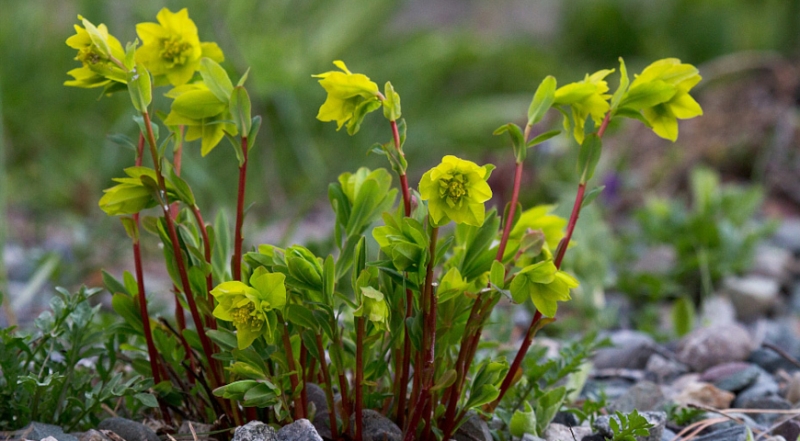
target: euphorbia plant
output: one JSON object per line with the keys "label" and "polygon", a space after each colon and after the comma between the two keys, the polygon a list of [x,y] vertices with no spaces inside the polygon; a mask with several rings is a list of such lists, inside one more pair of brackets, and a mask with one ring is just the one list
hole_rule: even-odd
{"label": "euphorbia plant", "polygon": [[[382,90],[366,75],[351,72],[341,60],[333,62],[339,70],[313,75],[328,94],[316,117],[356,136],[367,115],[380,109],[389,124],[390,140],[371,149],[386,156],[399,181],[400,205],[390,171],[362,169],[343,174],[327,190],[336,217],[329,254],[318,256],[300,243],[284,248],[269,244],[257,244],[246,253],[242,231],[248,153],[254,145],[261,119],[252,116],[244,75],[235,86],[222,66],[223,53],[214,43],[201,43],[185,9],[175,14],[165,9],[158,14],[158,23],[141,23],[136,30],[144,44],[129,43],[124,50],[104,26],[84,21],[67,43],[78,51],[82,67],[73,71],[67,85],[129,91],[141,136],[134,164],[101,199],[100,206],[110,215],[120,216],[134,244],[136,277],[125,274],[125,284],[108,277],[116,308],[144,340],[164,419],[189,413],[213,420],[225,413],[235,424],[258,418],[281,424],[313,415],[305,392],[308,382],[322,385],[328,402],[330,427],[335,438],[362,438],[364,408],[381,409],[403,429],[405,439],[450,439],[471,410],[494,409],[518,377],[535,332],[555,319],[559,302],[567,301],[579,281],[561,267],[583,206],[591,202],[603,188],[586,191],[601,154],[603,134],[614,117],[639,119],[665,139],[677,139],[677,121],[703,113],[688,91],[701,79],[696,69],[675,59],[657,60],[631,82],[621,59],[619,87],[612,96],[606,80],[614,70],[602,70],[559,88],[554,77],[545,77],[534,94],[524,128],[509,122],[494,133],[509,133],[515,162],[512,197],[501,214],[486,205],[493,196],[487,180],[495,167],[448,155],[423,174],[416,190],[409,185],[400,95],[388,81]],[[580,148],[577,172],[578,189],[569,221],[550,214],[551,206],[541,205],[524,209],[519,203],[524,162],[529,149],[563,133],[553,129],[531,138],[533,129],[553,107],[563,114],[565,134]],[[178,155],[186,141],[199,140],[203,157],[224,139],[230,139],[240,172],[236,188],[237,206],[232,249],[227,248],[225,222],[207,226],[187,182],[179,176]],[[158,206],[162,215],[143,222],[164,244],[166,266],[174,281],[177,304],[190,310],[194,327],[150,320],[139,248],[139,211]],[[479,342],[491,311],[503,296],[519,304],[531,302],[536,311],[520,348],[510,365],[503,354],[479,353]],[[151,117],[153,86],[172,85],[163,95],[173,101],[163,124],[170,135],[163,137]],[[143,146],[148,145],[151,167],[143,166]],[[178,391],[196,398],[181,403]],[[176,204],[183,210],[176,215],[169,207]],[[180,380],[184,371],[194,386]],[[177,153],[167,154],[171,143]]]}

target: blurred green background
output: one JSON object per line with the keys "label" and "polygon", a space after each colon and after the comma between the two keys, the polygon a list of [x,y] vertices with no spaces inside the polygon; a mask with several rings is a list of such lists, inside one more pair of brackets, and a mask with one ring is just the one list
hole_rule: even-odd
{"label": "blurred green background", "polygon": [[[82,281],[114,253],[127,253],[127,245],[95,240],[123,233],[116,220],[106,219],[96,205],[102,190],[134,160],[132,151],[109,142],[109,134],[136,135],[128,96],[100,97],[99,91],[63,87],[67,71],[77,66],[73,50],[64,45],[80,13],[95,24],[104,23],[123,43],[135,39],[135,23],[154,20],[161,6],[175,10],[186,7],[199,28],[201,41],[217,41],[227,55],[225,66],[235,78],[251,67],[248,85],[256,113],[266,118],[252,156],[247,200],[254,203],[248,219],[253,225],[286,222],[325,208],[326,185],[339,174],[362,165],[385,166],[383,158],[365,155],[371,144],[390,140],[389,127],[381,117],[368,117],[360,133],[352,137],[314,119],[325,93],[310,75],[334,69],[331,60],[344,59],[352,71],[365,73],[381,86],[390,79],[401,96],[409,133],[406,146],[411,184],[444,154],[457,154],[476,161],[493,161],[502,173],[514,164],[505,138],[491,136],[493,129],[509,121],[522,122],[534,89],[545,75],[554,74],[562,84],[581,79],[586,72],[617,66],[617,57],[624,57],[631,73],[657,58],[672,57],[697,65],[729,53],[747,50],[771,50],[790,58],[800,54],[800,1],[796,0],[493,0],[274,0],[197,1],[5,0],[0,17],[0,106],[4,131],[0,151],[6,160],[0,190],[7,203],[5,218],[0,211],[0,222],[15,250],[41,249],[43,253],[64,247],[77,265],[86,265],[85,270],[64,269],[60,282],[68,284]],[[206,158],[200,158],[198,145],[189,146],[184,157],[184,171],[209,219],[217,208],[231,208],[235,202],[236,162],[226,141]],[[528,197],[550,202],[559,195],[551,187],[528,192]]]}

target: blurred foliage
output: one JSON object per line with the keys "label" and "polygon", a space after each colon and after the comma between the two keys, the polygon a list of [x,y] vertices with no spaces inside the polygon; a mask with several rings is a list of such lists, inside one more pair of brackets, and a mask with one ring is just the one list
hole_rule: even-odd
{"label": "blurred foliage", "polygon": [[[74,62],[64,43],[79,12],[96,23],[105,23],[122,41],[133,40],[131,23],[152,20],[160,7],[189,7],[205,41],[217,41],[229,55],[225,66],[239,75],[252,66],[255,112],[265,115],[266,131],[257,148],[249,200],[259,199],[256,212],[288,217],[311,206],[327,182],[359,161],[373,142],[389,137],[387,126],[365,123],[364,133],[350,140],[313,119],[323,94],[309,75],[330,69],[330,60],[342,58],[359,71],[370,72],[379,85],[390,79],[404,98],[404,115],[413,130],[407,146],[413,183],[425,167],[449,151],[474,156],[487,155],[486,147],[503,146],[491,133],[499,124],[522,115],[533,88],[547,71],[566,78],[579,78],[585,72],[624,56],[634,65],[639,59],[674,55],[696,64],[729,51],[748,49],[778,49],[790,54],[798,48],[795,26],[800,1],[675,1],[655,3],[631,0],[574,0],[526,5],[510,0],[495,2],[490,7],[480,2],[374,0],[367,3],[355,0],[183,1],[104,2],[97,0],[47,0],[35,2],[8,2],[0,19],[0,73],[8,139],[10,203],[25,206],[41,214],[54,206],[96,214],[95,200],[114,171],[130,163],[133,154],[107,141],[107,135],[132,128],[124,97],[103,98],[96,104],[90,94],[61,86]],[[210,158],[215,167],[187,167],[190,182],[202,185],[212,176],[232,176],[237,167],[217,154]],[[230,189],[207,186],[199,190],[201,203],[233,200]],[[198,162],[198,151],[186,155],[186,163]],[[288,200],[306,200],[307,204],[284,204]]]}

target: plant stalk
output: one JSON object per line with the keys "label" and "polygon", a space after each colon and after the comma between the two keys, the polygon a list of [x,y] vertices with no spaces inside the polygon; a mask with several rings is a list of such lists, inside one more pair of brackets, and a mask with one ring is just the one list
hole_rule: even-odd
{"label": "plant stalk", "polygon": [[300,395],[296,395],[296,392],[300,383],[298,372],[296,366],[292,348],[289,335],[289,327],[285,320],[281,317],[283,324],[283,333],[282,338],[287,360],[288,367],[291,372],[290,378],[290,382],[292,389],[292,393],[294,404],[294,420],[305,418],[305,414],[302,403],[302,399]]}
{"label": "plant stalk", "polygon": [[[433,227],[430,238],[429,259],[426,270],[426,275],[423,293],[423,348],[422,367],[419,371],[415,371],[415,377],[420,376],[420,382],[421,386],[419,396],[411,414],[410,420],[404,436],[404,441],[413,441],[417,426],[427,409],[429,414],[433,406],[428,406],[431,396],[431,388],[433,388],[436,333],[437,303],[433,290],[433,269],[436,252],[439,227]],[[426,414],[426,424],[433,424],[432,418]]]}
{"label": "plant stalk", "polygon": [[[536,311],[523,341],[501,386],[499,396],[490,406],[491,409],[495,408],[513,383],[514,377],[530,347],[539,323],[543,316],[540,311]],[[578,188],[570,217],[568,222],[567,229],[565,236],[560,242],[557,248],[554,264],[557,269],[560,269],[565,253],[574,231],[582,205],[587,182],[580,182]],[[597,137],[602,138],[608,126],[611,119],[611,110],[605,116],[597,132]]]}
{"label": "plant stalk", "polygon": [[221,376],[215,366],[213,357],[214,352],[210,340],[206,334],[204,324],[196,305],[178,241],[178,235],[167,204],[166,187],[165,181],[162,175],[156,146],[156,142],[149,113],[143,110],[142,114],[147,132],[147,138],[161,194],[161,206],[171,243],[183,290],[193,318],[212,376],[212,387],[216,388],[223,383]]}
{"label": "plant stalk", "polygon": [[325,389],[326,398],[329,409],[329,415],[331,431],[334,438],[338,438],[339,433],[336,420],[336,414],[334,404],[334,400],[330,372],[328,368],[321,333],[315,334],[316,340],[317,350],[319,354],[319,361],[323,378],[325,382]]}
{"label": "plant stalk", "polygon": [[248,141],[247,136],[242,136],[242,147],[243,161],[239,168],[239,173],[237,197],[237,207],[234,244],[234,251],[232,259],[232,276],[234,281],[241,281],[241,270],[242,252],[243,238],[242,231],[244,212],[244,202],[246,182],[246,176],[248,157]]}
{"label": "plant stalk", "polygon": [[362,317],[356,317],[356,367],[354,384],[355,390],[355,411],[354,415],[355,423],[355,441],[362,441],[363,421],[362,413],[363,407],[363,385],[364,377],[363,354],[364,336],[366,332],[366,320]]}

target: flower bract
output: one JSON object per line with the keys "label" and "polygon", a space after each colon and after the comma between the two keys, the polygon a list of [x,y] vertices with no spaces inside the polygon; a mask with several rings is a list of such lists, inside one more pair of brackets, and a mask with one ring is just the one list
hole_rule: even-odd
{"label": "flower bract", "polygon": [[170,112],[165,120],[165,124],[173,126],[185,125],[186,129],[185,140],[190,141],[202,138],[201,145],[201,154],[205,156],[218,145],[226,133],[234,135],[238,132],[230,114],[229,103],[222,102],[203,82],[197,82],[176,87],[166,94],[167,97],[174,98]]}
{"label": "flower bract", "polygon": [[[614,69],[606,69],[587,75],[583,81],[568,84],[559,88],[555,92],[554,105],[566,105],[570,107],[573,124],[573,135],[578,143],[582,144],[584,137],[584,129],[586,118],[591,117],[597,126],[601,123],[609,109],[610,105],[608,101],[611,95],[607,94],[609,87],[604,78],[611,73]],[[565,130],[569,131],[571,123],[565,114],[564,123]]]}
{"label": "flower bract", "polygon": [[189,82],[197,69],[202,57],[208,57],[218,62],[222,62],[225,57],[216,43],[200,42],[196,25],[189,17],[187,8],[174,13],[164,7],[157,15],[158,24],[149,22],[137,24],[136,31],[143,44],[136,52],[136,61],[144,65],[156,78],[156,84],[163,83],[164,78],[172,85],[178,86]]}
{"label": "flower bract", "polygon": [[375,325],[380,330],[388,331],[388,326],[389,310],[383,294],[379,291],[371,287],[361,287],[361,298],[362,302],[359,308],[353,314],[357,317],[365,317]]}
{"label": "flower bract", "polygon": [[557,302],[570,300],[570,289],[578,286],[579,282],[572,276],[563,271],[557,269],[552,260],[548,259],[528,266],[517,273],[510,285],[510,291],[515,302],[521,303],[530,298],[537,309],[545,316],[554,317],[557,311]]}
{"label": "flower bract", "polygon": [[103,24],[95,26],[83,17],[78,16],[84,26],[74,25],[76,34],[69,37],[66,41],[67,45],[78,51],[75,59],[83,64],[80,68],[72,69],[68,73],[74,79],[64,82],[66,86],[89,88],[109,86],[115,83],[126,84],[126,74],[123,69],[112,61],[112,57],[118,61],[123,60],[125,56],[124,50],[118,40],[113,36],[109,34],[107,27]]}
{"label": "flower bract", "polygon": [[[657,96],[661,98],[655,102],[647,102],[640,100],[623,99],[620,107],[636,111],[640,111],[657,135],[674,142],[678,135],[678,128],[677,119],[689,119],[703,114],[701,106],[689,95],[689,91],[702,80],[696,67],[690,64],[686,64],[675,58],[669,58],[656,61],[648,66],[632,82],[627,93],[628,97],[644,95],[649,91],[651,96]],[[662,92],[657,94],[653,91]]]}
{"label": "flower bract", "polygon": [[476,226],[481,226],[485,218],[485,207],[484,203],[492,197],[492,191],[486,181],[494,167],[490,165],[480,166],[472,162],[449,155],[443,158],[441,164],[435,167],[424,174],[420,182],[419,187],[421,198],[428,201],[428,208],[431,220],[434,226],[441,226],[450,221]]}
{"label": "flower bract", "polygon": [[237,331],[237,342],[239,349],[244,349],[250,346],[258,337],[265,336],[270,341],[277,324],[277,316],[274,310],[281,310],[286,303],[285,275],[278,273],[270,273],[263,267],[258,267],[249,279],[250,285],[237,281],[223,282],[211,291],[218,303],[213,312],[214,316],[222,320],[232,322]]}
{"label": "flower bract", "polygon": [[333,62],[341,71],[331,71],[312,76],[320,79],[319,82],[328,94],[326,100],[320,108],[317,116],[318,120],[325,122],[336,121],[338,131],[346,122],[349,134],[355,134],[359,129],[364,117],[368,113],[382,107],[378,98],[379,90],[377,84],[373,82],[366,76],[362,74],[352,74],[343,61],[337,60]]}

